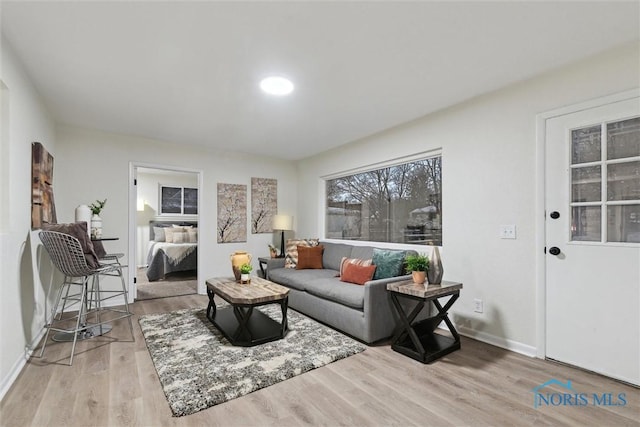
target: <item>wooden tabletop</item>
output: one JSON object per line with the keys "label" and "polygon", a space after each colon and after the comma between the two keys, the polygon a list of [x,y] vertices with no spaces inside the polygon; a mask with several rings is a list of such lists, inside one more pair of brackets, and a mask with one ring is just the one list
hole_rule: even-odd
{"label": "wooden tabletop", "polygon": [[387,284],[387,290],[395,292],[414,296],[424,298],[431,298],[454,293],[462,289],[463,285],[464,284],[455,282],[445,281],[438,285],[432,285],[416,284],[411,280],[406,281],[400,281]]}
{"label": "wooden tabletop", "polygon": [[232,277],[209,278],[206,282],[208,288],[228,302],[232,304],[256,304],[271,301],[281,300],[287,296],[289,292],[288,288],[259,277],[251,277],[250,284],[240,284]]}

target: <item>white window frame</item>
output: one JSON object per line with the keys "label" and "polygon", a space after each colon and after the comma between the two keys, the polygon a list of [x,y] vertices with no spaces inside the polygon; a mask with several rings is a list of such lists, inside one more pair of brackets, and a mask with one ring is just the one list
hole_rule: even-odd
{"label": "white window frame", "polygon": [[[198,191],[198,188],[179,186],[180,185],[158,184],[158,211],[160,216],[197,216],[199,207],[198,206],[198,200],[196,196],[196,213],[184,213],[185,207],[185,189]],[[163,189],[165,188],[180,189],[181,196],[180,209],[180,213],[168,212],[164,212],[163,199]]]}
{"label": "white window frame", "polygon": [[[326,191],[327,185],[327,181],[352,175],[400,165],[436,157],[440,157],[442,162],[444,159],[442,147],[439,148],[379,162],[321,176],[319,182],[320,192],[322,199],[321,203],[322,209],[319,216],[320,233],[325,240],[331,240],[337,242],[346,242],[357,245],[366,244],[375,244],[381,247],[408,246],[406,245],[425,247],[431,245],[418,245],[409,243],[387,242],[382,242],[362,240],[346,240],[327,237],[327,195]],[[444,243],[444,237],[441,237],[441,243],[438,247],[442,247]],[[441,175],[441,180],[443,179],[443,175]]]}

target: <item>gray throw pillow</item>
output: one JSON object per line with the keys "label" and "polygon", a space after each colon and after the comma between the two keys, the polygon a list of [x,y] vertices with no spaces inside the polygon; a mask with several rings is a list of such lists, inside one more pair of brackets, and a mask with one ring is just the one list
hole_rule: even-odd
{"label": "gray throw pillow", "polygon": [[78,223],[58,224],[50,224],[43,228],[44,230],[58,232],[70,235],[77,238],[82,248],[87,265],[91,268],[98,268],[100,265],[92,243],[87,232],[87,222],[76,222]]}

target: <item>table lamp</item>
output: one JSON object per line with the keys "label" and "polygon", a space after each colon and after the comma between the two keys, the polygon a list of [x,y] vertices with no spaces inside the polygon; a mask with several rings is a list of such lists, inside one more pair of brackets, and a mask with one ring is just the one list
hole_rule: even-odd
{"label": "table lamp", "polygon": [[293,221],[293,217],[288,215],[274,215],[273,220],[272,226],[273,230],[281,230],[281,243],[280,254],[277,258],[282,258],[285,256],[284,235],[284,231],[288,230],[292,230]]}

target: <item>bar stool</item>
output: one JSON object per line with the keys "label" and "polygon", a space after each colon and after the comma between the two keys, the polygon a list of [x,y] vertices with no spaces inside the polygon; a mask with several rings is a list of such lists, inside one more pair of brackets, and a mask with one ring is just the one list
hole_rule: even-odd
{"label": "bar stool", "polygon": [[[66,341],[73,342],[69,364],[72,365],[77,341],[89,338],[109,332],[112,326],[108,323],[127,317],[133,339],[135,340],[131,318],[132,314],[129,310],[127,290],[122,272],[122,266],[118,263],[100,264],[95,268],[90,267],[87,263],[83,249],[78,239],[68,234],[52,231],[41,231],[39,236],[54,265],[64,276],[63,282],[58,291],[56,299],[51,315],[51,320],[46,325],[47,331],[39,357],[43,357],[49,335],[52,330],[59,333],[52,338],[56,341]],[[116,276],[121,278],[122,290],[114,291],[100,290],[100,279],[101,275]],[[63,312],[57,320],[56,315],[61,299],[64,307],[69,302],[79,304],[78,313],[70,317],[64,318]],[[102,307],[102,302],[120,295],[124,296],[125,310],[108,307]],[[101,315],[105,312],[116,313],[114,318],[111,314],[107,320],[102,320]],[[75,320],[75,325],[71,327],[56,326],[66,323]],[[89,324],[88,319],[92,313],[95,317],[95,322]],[[74,292],[70,292],[72,286],[77,287]],[[104,297],[105,292],[108,296]]]}

